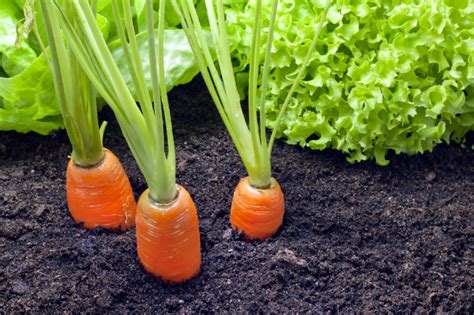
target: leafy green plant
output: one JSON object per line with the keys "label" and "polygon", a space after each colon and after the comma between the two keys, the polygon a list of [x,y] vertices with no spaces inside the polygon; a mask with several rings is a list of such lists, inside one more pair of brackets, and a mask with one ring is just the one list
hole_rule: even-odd
{"label": "leafy green plant", "polygon": [[[288,142],[318,150],[333,148],[349,154],[349,161],[359,161],[374,157],[379,164],[385,165],[387,151],[412,154],[429,150],[442,141],[463,141],[465,133],[474,128],[474,3],[470,1],[437,0],[417,1],[412,0],[394,1],[373,0],[353,1],[336,1],[329,9],[328,20],[301,85],[296,89],[280,126],[278,126],[278,114],[308,49],[315,19],[325,7],[325,1],[282,1],[274,36],[274,46],[270,59],[270,70],[265,109],[267,126],[277,130],[277,135],[286,137]],[[234,65],[244,78],[251,63],[251,30],[257,2],[230,2],[226,11],[227,26]],[[268,18],[271,14],[271,0],[265,0],[263,15]],[[246,80],[241,80],[240,90],[244,91]],[[262,60],[264,47],[260,54]]]}
{"label": "leafy green plant", "polygon": [[62,125],[60,111],[55,98],[52,77],[44,57],[38,57],[41,48],[23,37],[18,38],[17,29],[21,26],[24,16],[21,8],[23,4],[12,1],[0,1],[0,55],[1,59],[0,80],[0,130],[16,130],[21,132],[34,131],[44,134]]}

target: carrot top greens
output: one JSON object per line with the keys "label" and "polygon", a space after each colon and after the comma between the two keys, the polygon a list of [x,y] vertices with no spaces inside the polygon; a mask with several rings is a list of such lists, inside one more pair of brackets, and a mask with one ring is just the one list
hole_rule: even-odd
{"label": "carrot top greens", "polygon": [[[262,40],[262,31],[263,25],[262,12],[263,0],[256,0],[255,16],[252,33],[252,39],[249,58],[250,60],[248,112],[248,124],[242,110],[229,48],[229,41],[226,29],[226,24],[223,0],[209,0],[205,1],[212,39],[217,55],[217,65],[215,65],[209,46],[206,41],[203,28],[192,0],[172,0],[172,4],[180,19],[206,84],[222,119],[232,139],[249,175],[251,185],[261,188],[268,188],[271,184],[271,154],[278,126],[285,112],[294,91],[302,78],[313,52],[327,13],[331,1],[329,1],[316,27],[312,41],[304,62],[300,68],[291,88],[287,95],[277,119],[275,128],[268,141],[265,128],[265,100],[268,78],[270,57],[278,7],[278,0],[272,0],[272,6],[271,17],[269,23],[264,62],[262,71],[259,62],[260,58],[259,53]],[[260,107],[260,116],[256,111]],[[257,96],[260,87],[260,97]]]}
{"label": "carrot top greens", "polygon": [[137,43],[137,38],[132,19],[132,8],[129,0],[112,0],[111,4],[119,38],[124,51],[140,106],[137,105],[131,90],[127,85],[111,53],[96,21],[93,9],[87,0],[72,1],[72,9],[76,18],[75,23],[69,18],[67,12],[56,10],[53,16],[57,23],[61,25],[70,46],[82,68],[98,92],[111,107],[115,114],[125,138],[149,188],[151,198],[159,202],[168,203],[176,197],[177,192],[175,180],[175,151],[170,113],[166,90],[163,55],[164,46],[163,41],[164,36],[165,0],[159,1],[158,39],[156,44],[155,36],[153,10],[153,0],[146,0],[146,17],[149,61],[151,66],[152,94],[147,88],[146,80]]}
{"label": "carrot top greens", "polygon": [[[72,158],[76,165],[84,167],[92,166],[100,162],[104,155],[102,143],[102,134],[105,127],[105,122],[99,130],[97,113],[96,92],[79,65],[69,46],[64,39],[54,12],[55,8],[52,1],[40,1],[40,6],[44,19],[44,24],[49,45],[50,57],[48,57],[48,52],[44,49],[44,45],[40,42],[49,65],[54,75],[53,80],[65,127],[73,149]],[[71,1],[64,1],[62,9],[72,25],[76,24]],[[37,27],[34,28],[37,34]]]}

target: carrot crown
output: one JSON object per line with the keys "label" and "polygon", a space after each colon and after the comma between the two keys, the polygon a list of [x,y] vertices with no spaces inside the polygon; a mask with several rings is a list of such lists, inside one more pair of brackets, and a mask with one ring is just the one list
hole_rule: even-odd
{"label": "carrot crown", "polygon": [[[224,0],[209,0],[205,1],[212,39],[217,55],[217,65],[215,63],[205,37],[202,26],[192,0],[172,0],[172,4],[178,15],[211,96],[245,166],[250,178],[250,184],[260,188],[268,188],[271,183],[271,153],[277,130],[295,89],[298,85],[310,60],[331,1],[329,1],[316,28],[310,48],[294,82],[283,104],[269,141],[268,142],[265,127],[265,99],[268,79],[270,55],[278,7],[278,0],[272,0],[272,7],[265,52],[265,57],[262,71],[260,71],[260,54],[262,26],[262,0],[256,0],[256,7],[250,55],[250,65],[248,98],[248,124],[242,110],[229,48],[229,42],[227,34],[224,7]],[[258,88],[260,88],[260,96],[258,99]],[[256,112],[260,106],[260,115]]]}
{"label": "carrot crown", "polygon": [[[53,80],[58,101],[66,130],[72,146],[72,159],[75,164],[84,167],[95,165],[104,157],[102,142],[102,137],[106,124],[99,128],[97,113],[96,92],[84,73],[80,68],[78,63],[70,48],[65,41],[59,27],[59,23],[53,11],[54,5],[52,1],[40,1],[40,7],[43,15],[46,33],[49,44],[49,55],[45,48],[38,33],[38,27],[34,25],[34,30],[53,74]],[[70,19],[71,23],[75,24],[75,20],[70,1],[65,1],[62,7],[63,11]]]}
{"label": "carrot crown", "polygon": [[168,202],[174,199],[177,193],[175,179],[175,151],[170,113],[165,83],[163,54],[164,43],[165,0],[159,0],[158,43],[155,42],[155,35],[153,13],[153,0],[146,0],[146,7],[149,57],[151,68],[152,93],[147,89],[146,80],[140,57],[136,34],[132,19],[132,8],[129,0],[112,0],[111,4],[117,30],[127,61],[136,93],[140,106],[137,105],[131,90],[127,85],[102,35],[91,6],[88,0],[77,0],[71,2],[76,18],[76,24],[72,23],[67,14],[56,11],[56,16],[67,37],[70,46],[80,65],[98,92],[110,106],[114,112],[125,138],[149,188],[151,197],[160,202]]}

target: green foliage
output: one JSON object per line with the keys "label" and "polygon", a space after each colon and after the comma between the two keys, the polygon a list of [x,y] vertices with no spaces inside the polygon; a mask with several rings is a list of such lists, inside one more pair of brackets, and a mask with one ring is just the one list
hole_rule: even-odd
{"label": "green foliage", "polygon": [[[393,1],[373,0],[338,0],[328,11],[328,23],[324,29],[303,82],[295,92],[285,117],[278,130],[278,135],[286,137],[288,142],[319,150],[333,148],[349,154],[348,161],[359,161],[374,157],[378,164],[387,165],[385,157],[388,150],[412,154],[429,150],[442,140],[462,142],[467,131],[474,130],[474,5],[473,1],[435,0],[418,1],[412,0]],[[281,0],[271,60],[271,79],[268,85],[266,109],[267,126],[273,128],[282,103],[290,88],[310,43],[315,18],[323,9],[326,1]],[[228,34],[232,37],[234,65],[245,76],[248,66],[255,1],[246,4],[239,1],[227,1]],[[270,16],[270,0],[266,0],[265,15]],[[263,46],[260,57],[264,58]]]}
{"label": "green foliage", "polygon": [[[179,29],[169,29],[164,31],[165,50],[164,54],[166,81],[167,91],[171,90],[174,86],[189,83],[199,72],[199,68],[196,63],[192,52],[190,48],[186,37],[183,31]],[[112,54],[118,65],[124,79],[135,96],[135,89],[124,52],[119,40],[109,43]],[[147,53],[142,53],[140,56],[148,88],[151,92],[152,88],[150,61]],[[137,34],[137,42],[140,52],[148,52],[148,40],[147,31]],[[155,41],[158,42],[158,34],[155,30]]]}
{"label": "green foliage", "polygon": [[54,86],[51,73],[44,57],[40,56],[25,71],[11,78],[0,78],[0,130],[15,130],[19,132],[26,132],[33,131],[44,135],[52,130],[62,127],[62,122],[61,115],[54,92]]}
{"label": "green foliage", "polygon": [[[100,131],[98,119],[96,93],[85,75],[80,68],[76,59],[66,42],[56,14],[57,8],[54,2],[42,1],[40,6],[49,47],[49,54],[45,49],[45,43],[41,42],[50,69],[52,73],[56,95],[68,137],[72,146],[71,158],[76,166],[87,167],[95,165],[103,159],[104,153],[102,142],[103,131]],[[62,7],[66,15],[70,17],[75,24],[75,16],[70,7],[70,2],[64,1]],[[33,24],[33,30],[38,33],[39,24]]]}
{"label": "green foliage", "polygon": [[[24,0],[17,0],[16,3],[12,1],[0,1],[0,58],[1,62],[0,73],[0,130],[15,130],[19,132],[35,132],[45,135],[51,131],[64,127],[56,97],[51,73],[34,35],[30,33],[27,37],[20,34],[19,49],[17,45],[17,27],[21,28],[25,18],[23,12]],[[180,30],[165,30],[165,50],[166,78],[167,88],[170,89],[174,86],[189,82],[199,71],[192,57],[192,52],[187,43],[184,33]],[[132,90],[133,86],[125,57],[118,41],[118,37],[111,7],[110,0],[98,0],[97,5],[97,22],[113,53],[115,60]],[[148,49],[145,31],[137,36],[142,57],[147,55]],[[140,16],[134,15],[134,22],[146,28],[146,19],[144,7]],[[43,41],[46,42],[42,19],[38,7],[36,16],[40,29],[39,31]],[[149,78],[149,62],[144,57],[142,63]],[[167,20],[172,19],[174,12],[170,10]],[[146,1],[135,1],[136,6]],[[151,92],[151,81],[149,81],[149,89]]]}
{"label": "green foliage", "polygon": [[16,75],[28,67],[36,58],[36,53],[25,41],[17,42],[17,34],[18,16],[22,17],[22,11],[16,6],[14,2],[6,1],[2,1],[0,4],[0,63],[4,73],[9,76]]}

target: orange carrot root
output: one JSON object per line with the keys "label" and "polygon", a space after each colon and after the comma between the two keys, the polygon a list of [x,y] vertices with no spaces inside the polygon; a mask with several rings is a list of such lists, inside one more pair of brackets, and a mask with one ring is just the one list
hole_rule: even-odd
{"label": "orange carrot root", "polygon": [[282,223],[285,209],[284,202],[284,196],[280,186],[276,180],[272,178],[272,183],[270,188],[266,189],[259,189],[250,185],[248,177],[241,179],[235,191],[232,202],[230,218],[231,224],[235,230],[244,232],[248,238],[255,239],[264,240],[274,235],[278,230]]}
{"label": "orange carrot root", "polygon": [[190,279],[199,273],[201,262],[199,227],[197,211],[191,196],[184,188],[178,185],[178,196],[174,201],[168,204],[159,204],[151,199],[147,189],[141,196],[138,203],[136,221],[137,249],[140,260],[145,269],[152,274],[165,282],[180,283]]}
{"label": "orange carrot root", "polygon": [[92,167],[85,168],[75,165],[71,158],[68,164],[66,178],[66,185],[68,205],[71,214],[75,222],[81,224],[85,228],[92,229],[98,227],[125,230],[134,225],[136,204],[131,186],[128,178],[118,158],[110,151],[105,149],[104,159],[99,163]]}

